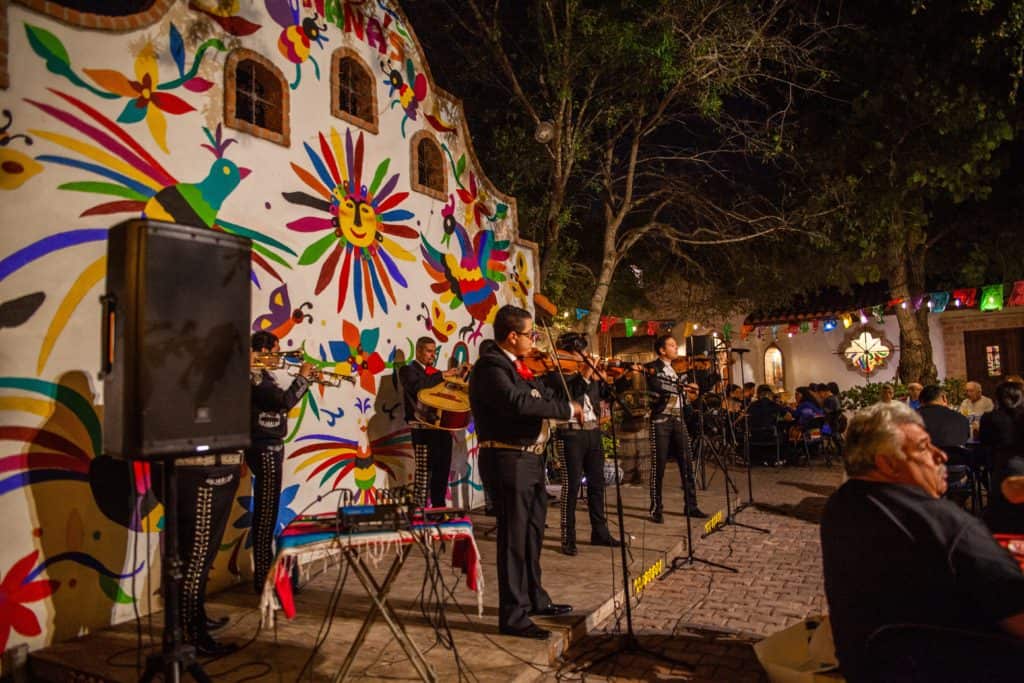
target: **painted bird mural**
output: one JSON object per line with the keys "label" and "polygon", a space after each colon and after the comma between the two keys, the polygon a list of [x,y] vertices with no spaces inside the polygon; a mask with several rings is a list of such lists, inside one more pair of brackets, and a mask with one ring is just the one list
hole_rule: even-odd
{"label": "painted bird mural", "polygon": [[[472,322],[459,330],[460,339],[469,333],[469,341],[474,342],[481,337],[483,325],[492,323],[499,305],[496,295],[501,283],[505,281],[506,262],[509,255],[509,240],[496,240],[493,230],[482,229],[471,239],[465,228],[456,221],[451,221],[451,229],[457,240],[460,254],[442,252],[432,246],[425,236],[421,236],[425,270],[435,281],[431,286],[432,291],[440,295],[440,301],[454,310],[463,304],[476,323],[476,330]],[[444,228],[448,232],[449,222]]]}
{"label": "painted bird mural", "polygon": [[[33,134],[76,153],[78,157],[49,154],[37,157],[37,161],[62,165],[83,170],[105,179],[64,183],[60,189],[104,195],[118,198],[92,206],[82,213],[82,217],[126,213],[174,223],[201,226],[253,239],[253,263],[278,281],[283,281],[272,263],[291,268],[280,254],[296,255],[288,246],[259,232],[229,222],[218,216],[223,204],[251,171],[225,158],[225,152],[235,139],[225,139],[220,124],[214,134],[203,128],[208,144],[200,145],[215,157],[204,177],[190,182],[177,180],[123,128],[87,104],[58,90],[49,90],[81,113],[26,98],[28,103],[85,136],[88,142],[52,131],[34,130]],[[254,271],[253,280],[260,286]]]}

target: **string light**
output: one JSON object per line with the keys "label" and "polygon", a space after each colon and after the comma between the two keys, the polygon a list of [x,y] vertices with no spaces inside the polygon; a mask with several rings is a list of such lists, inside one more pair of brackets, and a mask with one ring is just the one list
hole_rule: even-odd
{"label": "string light", "polygon": [[905,309],[907,308],[907,304],[906,300],[905,300],[901,302],[901,308]]}
{"label": "string light", "polygon": [[955,307],[959,307],[961,306],[961,302],[959,298],[954,299],[954,303]]}

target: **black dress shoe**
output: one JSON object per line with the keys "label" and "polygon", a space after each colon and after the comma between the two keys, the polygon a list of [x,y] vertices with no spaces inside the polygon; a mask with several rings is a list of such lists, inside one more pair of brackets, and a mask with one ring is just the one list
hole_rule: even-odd
{"label": "black dress shoe", "polygon": [[591,543],[592,546],[620,547],[622,542],[615,538],[594,539],[592,538]]}
{"label": "black dress shoe", "polygon": [[663,524],[664,520],[663,513],[659,511],[660,512],[655,512],[651,513],[650,517],[650,521],[657,524]]}
{"label": "black dress shoe", "polygon": [[575,544],[562,544],[561,548],[561,552],[566,555],[570,556],[574,556],[578,555],[578,550]]}
{"label": "black dress shoe", "polygon": [[229,617],[225,616],[215,619],[211,619],[208,615],[205,619],[205,628],[207,632],[212,632],[220,629],[226,626],[229,621]]}
{"label": "black dress shoe", "polygon": [[551,632],[534,624],[519,629],[507,628],[500,628],[499,631],[501,634],[515,637],[528,638],[542,640],[546,640],[550,638]]}
{"label": "black dress shoe", "polygon": [[234,652],[238,649],[238,645],[234,643],[221,643],[216,641],[207,633],[198,637],[194,644],[198,655],[206,657],[220,657]]}
{"label": "black dress shoe", "polygon": [[708,515],[696,507],[687,509],[684,513],[686,517],[697,518],[703,519],[708,517]]}
{"label": "black dress shoe", "polygon": [[553,603],[542,609],[532,610],[527,613],[531,616],[561,616],[571,613],[573,609],[571,605],[565,604],[559,604]]}

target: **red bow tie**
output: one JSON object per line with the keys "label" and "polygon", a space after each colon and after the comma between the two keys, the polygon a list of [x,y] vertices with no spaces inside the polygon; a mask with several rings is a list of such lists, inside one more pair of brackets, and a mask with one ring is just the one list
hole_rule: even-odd
{"label": "red bow tie", "polygon": [[433,366],[425,366],[425,371],[426,375],[430,376],[439,372],[437,368]]}
{"label": "red bow tie", "polygon": [[516,358],[515,363],[515,368],[517,372],[523,379],[528,380],[533,380],[534,376],[533,372],[528,368],[522,360]]}

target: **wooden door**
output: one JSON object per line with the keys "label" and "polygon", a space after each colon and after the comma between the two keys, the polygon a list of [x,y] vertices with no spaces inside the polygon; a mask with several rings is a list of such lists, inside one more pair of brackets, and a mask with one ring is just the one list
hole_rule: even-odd
{"label": "wooden door", "polygon": [[982,386],[984,395],[993,398],[995,388],[1009,374],[1024,374],[1024,328],[1007,329],[964,332],[964,339],[967,379],[979,382]]}

